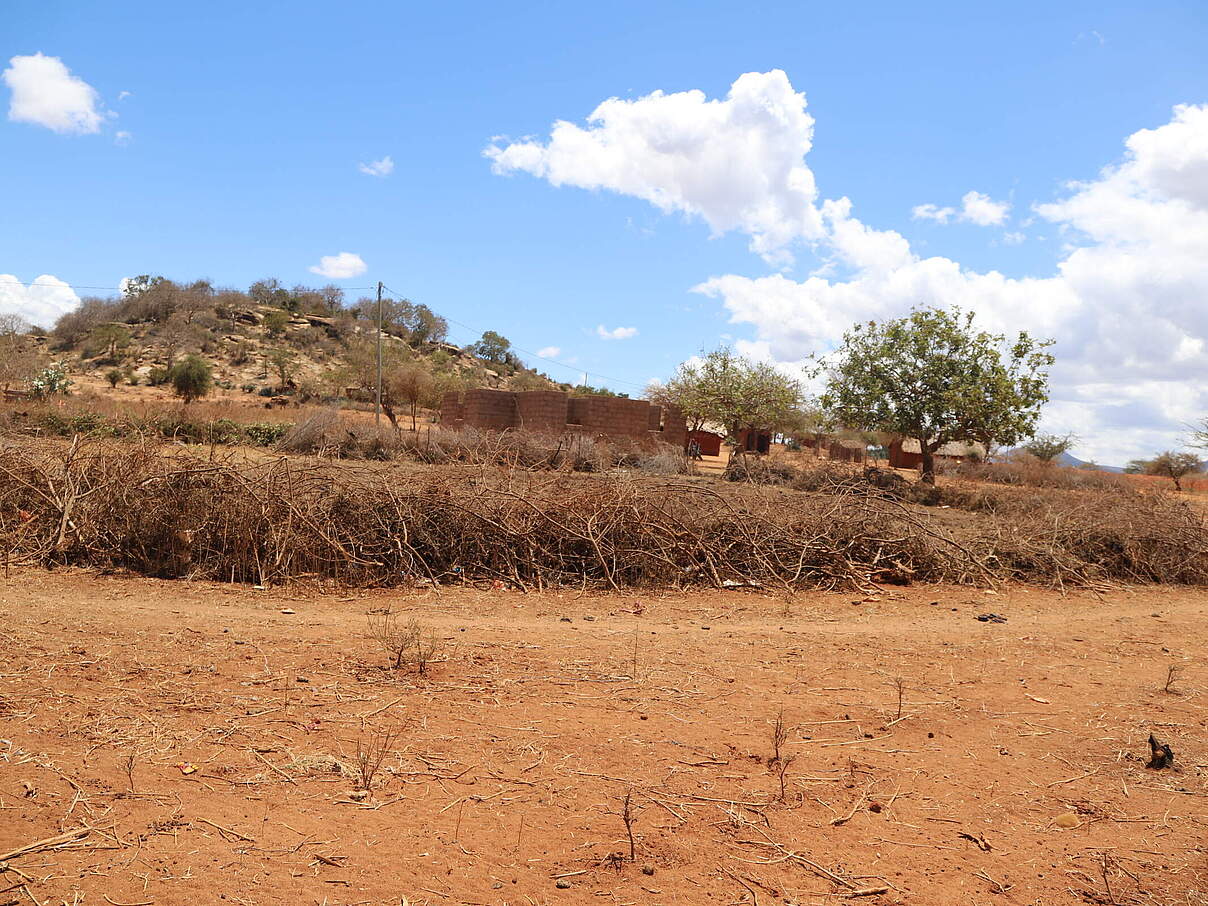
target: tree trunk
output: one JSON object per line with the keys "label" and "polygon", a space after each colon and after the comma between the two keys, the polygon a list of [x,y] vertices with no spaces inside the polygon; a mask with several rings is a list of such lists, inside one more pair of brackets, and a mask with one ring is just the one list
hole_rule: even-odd
{"label": "tree trunk", "polygon": [[417,413],[418,403],[412,402],[410,407],[410,411],[412,423],[412,431],[417,433]]}
{"label": "tree trunk", "polygon": [[926,484],[935,486],[935,474],[933,448],[926,442],[920,440],[921,460],[921,481]]}
{"label": "tree trunk", "polygon": [[387,417],[393,427],[397,430],[398,428],[397,418],[392,406],[384,398],[381,403],[381,407],[383,412]]}

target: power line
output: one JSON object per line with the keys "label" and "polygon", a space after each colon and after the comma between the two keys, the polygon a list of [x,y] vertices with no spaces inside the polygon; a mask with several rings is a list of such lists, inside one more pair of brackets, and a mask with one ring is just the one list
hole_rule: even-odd
{"label": "power line", "polygon": [[[634,382],[609,376],[574,365],[556,360],[522,348],[517,346],[512,346],[517,351],[532,357],[567,369],[586,376],[593,376],[597,378],[644,390],[646,386]],[[445,320],[462,328],[473,334],[481,335],[483,331],[465,324],[447,316],[443,316]],[[386,285],[385,290],[402,301],[406,297]]]}

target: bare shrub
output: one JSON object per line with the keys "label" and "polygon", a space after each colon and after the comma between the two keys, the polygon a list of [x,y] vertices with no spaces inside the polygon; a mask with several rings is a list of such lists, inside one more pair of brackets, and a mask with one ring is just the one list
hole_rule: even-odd
{"label": "bare shrub", "polygon": [[853,587],[872,581],[984,583],[1012,579],[1061,586],[1115,581],[1208,584],[1208,536],[1201,513],[1168,494],[1071,491],[1005,494],[995,510],[931,510],[851,488],[818,494],[746,484],[719,485],[621,472],[589,477],[566,472],[451,465],[443,469],[193,456],[185,450],[103,440],[80,441],[67,449],[57,441],[0,442],[0,548],[13,562],[120,568],[151,574],[180,559],[179,532],[188,530],[188,574],[198,579],[270,583],[312,576],[351,585],[502,581],[519,589],[565,586],[619,589],[629,587]]}
{"label": "bare shrub", "polygon": [[417,620],[413,619],[402,625],[393,611],[388,610],[383,613],[369,615],[369,635],[389,654],[392,668],[398,670],[408,666],[414,668],[418,675],[425,676],[439,646],[434,636],[425,633]]}
{"label": "bare shrub", "polygon": [[338,448],[341,441],[342,423],[338,412],[332,409],[325,409],[313,414],[291,428],[276,446],[280,452],[324,454]]}
{"label": "bare shrub", "polygon": [[358,736],[357,743],[355,767],[358,789],[369,793],[373,788],[374,783],[384,761],[389,754],[398,735],[398,730],[393,731],[374,731],[366,741]]}

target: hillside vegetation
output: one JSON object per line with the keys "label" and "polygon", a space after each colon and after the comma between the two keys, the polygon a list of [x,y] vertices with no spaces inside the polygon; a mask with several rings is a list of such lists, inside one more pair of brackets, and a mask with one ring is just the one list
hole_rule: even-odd
{"label": "hillside vegetation", "polygon": [[[1,380],[5,387],[26,388],[46,369],[58,364],[72,383],[110,384],[116,393],[129,386],[160,386],[168,383],[172,369],[187,356],[197,356],[211,367],[213,387],[269,397],[290,396],[300,401],[372,401],[377,381],[377,301],[369,297],[347,300],[338,286],[284,288],[277,280],[260,280],[245,291],[217,288],[205,280],[183,283],[143,276],[130,281],[119,298],[86,298],[48,330],[11,323],[1,330],[9,353]],[[524,365],[503,336],[488,330],[480,341],[464,348],[448,342],[448,322],[424,304],[392,298],[383,299],[383,404],[390,419],[437,407],[444,392],[481,387],[504,389],[574,389]]]}

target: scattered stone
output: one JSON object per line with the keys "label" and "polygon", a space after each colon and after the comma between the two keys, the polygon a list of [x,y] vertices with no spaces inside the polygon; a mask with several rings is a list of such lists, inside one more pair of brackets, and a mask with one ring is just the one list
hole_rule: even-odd
{"label": "scattered stone", "polygon": [[569,889],[571,886],[571,882],[564,878],[557,879],[555,884],[556,888],[561,889]]}
{"label": "scattered stone", "polygon": [[1081,822],[1076,814],[1072,812],[1068,812],[1057,816],[1053,822],[1056,826],[1063,828],[1074,828],[1080,826]]}
{"label": "scattered stone", "polygon": [[976,619],[981,622],[1004,623],[1008,621],[1006,617],[995,613],[988,613],[986,614],[981,614],[976,616]]}
{"label": "scattered stone", "polygon": [[565,616],[560,618],[560,622],[564,622],[569,623],[573,620],[569,617],[565,617]]}
{"label": "scattered stone", "polygon": [[655,873],[655,868],[649,864],[644,864],[641,869],[642,873],[647,876],[653,876]]}
{"label": "scattered stone", "polygon": [[595,617],[590,615],[586,615],[581,618],[585,620],[586,621],[595,621]]}
{"label": "scattered stone", "polygon": [[348,799],[359,802],[368,799],[370,795],[369,791],[365,790],[354,790],[348,793]]}

